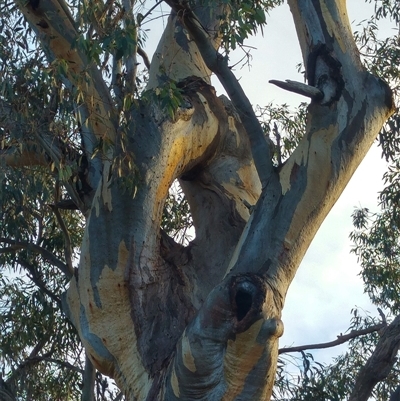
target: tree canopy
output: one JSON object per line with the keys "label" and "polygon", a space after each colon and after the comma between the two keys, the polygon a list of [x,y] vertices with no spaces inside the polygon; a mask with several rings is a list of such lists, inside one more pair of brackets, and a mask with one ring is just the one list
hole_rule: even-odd
{"label": "tree canopy", "polygon": [[[352,34],[347,19],[344,1],[289,1],[303,55],[306,83],[278,82],[274,84],[312,99],[291,111],[287,105],[251,105],[236,78],[229,60],[233,51],[246,48],[250,36],[263,32],[271,9],[284,3],[280,0],[169,1],[36,0],[0,0],[0,160],[1,166],[0,215],[0,400],[169,400],[182,399],[365,400],[371,395],[378,400],[397,400],[400,386],[396,356],[400,344],[398,255],[399,239],[399,115],[396,108],[399,97],[399,34],[381,38],[378,26],[387,19],[399,26],[400,6],[396,0],[375,1],[375,14]],[[278,350],[278,339],[283,330],[280,316],[287,289],[314,234],[378,134],[383,155],[390,164],[384,178],[386,187],[380,195],[382,211],[376,215],[363,208],[354,212],[354,230],[350,236],[360,261],[365,289],[380,310],[379,317],[365,316],[354,309],[348,333],[337,339],[350,345],[329,367],[314,361],[308,348]],[[159,16],[161,6],[165,13],[164,32],[154,55],[146,54],[147,22]],[[210,83],[212,73],[220,80],[228,96],[217,97]]]}

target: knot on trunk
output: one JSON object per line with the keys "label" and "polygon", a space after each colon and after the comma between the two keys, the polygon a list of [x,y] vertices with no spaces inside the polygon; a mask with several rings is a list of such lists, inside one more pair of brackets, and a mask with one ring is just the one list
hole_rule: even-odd
{"label": "knot on trunk", "polygon": [[279,337],[283,334],[283,323],[276,317],[274,313],[268,313],[267,310],[272,311],[273,300],[272,298],[273,294],[270,288],[262,277],[252,274],[242,274],[231,277],[229,287],[230,303],[233,314],[233,328],[234,333],[240,333],[247,330],[254,322],[260,319],[265,318],[271,322],[269,335]]}

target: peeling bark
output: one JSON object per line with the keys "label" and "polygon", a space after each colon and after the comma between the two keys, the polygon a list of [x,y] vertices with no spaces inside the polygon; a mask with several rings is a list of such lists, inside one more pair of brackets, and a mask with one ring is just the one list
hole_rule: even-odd
{"label": "peeling bark", "polygon": [[[196,8],[183,1],[167,1],[174,9],[151,64],[148,90],[157,89],[165,75],[177,82],[185,100],[172,119],[158,105],[139,100],[127,115],[127,148],[134,156],[137,173],[136,196],[120,188],[110,160],[97,160],[102,165],[91,182],[95,191],[88,215],[78,271],[74,274],[64,301],[64,309],[77,329],[88,356],[96,369],[114,378],[128,400],[265,400],[271,396],[278,354],[278,340],[283,332],[281,314],[288,288],[307,249],[320,225],[340,195],[393,109],[390,91],[386,85],[363,69],[352,37],[343,0],[289,0],[307,71],[308,85],[317,89],[308,111],[307,132],[297,148],[281,167],[273,168],[270,147],[238,82],[216,51],[220,37],[208,33],[218,31],[221,9]],[[68,63],[67,78],[83,92],[88,140],[107,138],[118,144],[117,121],[109,92],[100,74],[71,43],[77,38],[77,31],[62,0],[51,0],[34,7],[23,2],[19,6],[30,23],[35,26],[44,45],[52,56]],[[190,205],[196,232],[196,239],[186,247],[181,247],[160,230],[162,212],[169,188],[175,179],[179,179]],[[231,102],[218,98],[208,82],[213,70],[227,89]],[[90,82],[86,87],[79,78],[87,68]],[[112,157],[124,156],[122,149],[114,146]]]}
{"label": "peeling bark", "polygon": [[[189,106],[172,122],[159,116],[158,112],[141,109],[131,120],[136,122],[130,145],[137,156],[141,182],[138,193],[133,200],[120,194],[110,182],[103,182],[98,188],[85,236],[78,278],[71,283],[68,298],[71,317],[95,366],[101,371],[115,378],[130,399],[149,400],[197,399],[246,400],[268,399],[271,395],[278,352],[278,339],[284,329],[280,319],[286,293],[303,256],[324,218],[339,196],[393,108],[387,87],[365,71],[355,57],[356,51],[346,19],[340,24],[331,23],[344,12],[342,3],[306,2],[291,2],[292,10],[302,44],[309,84],[323,93],[323,97],[312,102],[309,108],[307,133],[294,153],[282,167],[265,175],[262,191],[254,165],[250,142],[247,138],[251,126],[242,124],[215,95],[210,87],[188,74],[203,78],[208,70],[203,66],[200,73],[187,59],[182,69],[173,67],[162,41],[152,68],[150,85],[156,85],[160,59],[175,72],[174,79],[182,80]],[[190,204],[196,229],[196,238],[186,250],[183,266],[168,262],[161,257],[159,226],[163,204],[172,181],[179,177]],[[177,17],[171,17],[163,40],[176,41],[167,31],[176,32]],[[195,35],[189,52],[195,55],[194,44],[200,45]],[[232,97],[233,106],[240,110],[241,103]],[[254,205],[252,215],[244,204]]]}

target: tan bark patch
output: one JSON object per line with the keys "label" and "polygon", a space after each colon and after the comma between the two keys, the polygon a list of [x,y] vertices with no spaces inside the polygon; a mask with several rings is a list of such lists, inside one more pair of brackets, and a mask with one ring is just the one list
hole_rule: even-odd
{"label": "tan bark patch", "polygon": [[254,217],[254,213],[252,214],[251,214],[247,223],[240,238],[233,254],[230,261],[226,272],[224,278],[228,275],[230,271],[235,265],[238,260],[239,255],[242,249],[243,244],[246,240],[248,234],[249,234],[252,223],[251,223]]}
{"label": "tan bark patch", "polygon": [[[89,330],[103,340],[103,344],[114,357],[116,362],[105,360],[96,354],[89,344],[85,343],[85,347],[90,350],[93,357],[102,372],[114,378],[121,388],[127,388],[139,395],[139,399],[144,399],[150,388],[152,383],[141,361],[141,357],[137,347],[137,340],[131,318],[131,308],[127,284],[124,276],[129,257],[129,251],[122,240],[119,249],[117,266],[114,270],[105,264],[97,284],[92,287],[90,277],[90,264],[81,270],[79,281],[79,291],[82,304],[85,308],[85,312],[89,323]],[[101,304],[100,309],[96,304],[93,292],[93,287],[97,289]],[[85,258],[85,263],[91,262]]]}
{"label": "tan bark patch", "polygon": [[189,163],[201,158],[214,139],[218,131],[219,126],[219,122],[215,115],[211,111],[207,101],[204,96],[198,93],[199,98],[204,105],[206,116],[205,122],[201,125],[192,123],[192,121],[179,120],[172,124],[168,122],[164,127],[164,135],[176,136],[171,145],[164,149],[169,152],[165,157],[166,161],[163,165],[163,171],[157,171],[154,175],[159,181],[157,188],[155,207],[152,215],[157,216],[159,205],[163,203],[172,182],[176,178],[181,174]]}
{"label": "tan bark patch", "polygon": [[330,36],[335,38],[341,49],[344,54],[347,50],[345,44],[342,39],[342,35],[335,35],[336,30],[337,32],[337,27],[339,23],[342,24],[342,21],[334,21],[330,12],[326,4],[326,0],[320,0],[320,4],[322,12],[322,16],[323,16],[326,26]]}
{"label": "tan bark patch", "polygon": [[199,77],[209,84],[210,82],[211,73],[206,66],[193,40],[188,40],[188,51],[183,50],[181,46],[175,41],[175,29],[181,29],[176,27],[175,23],[170,17],[167,28],[164,32],[152,60],[151,65],[147,89],[155,88],[158,84],[157,76],[162,73],[167,74],[171,80],[179,81],[191,76],[195,76]]}
{"label": "tan bark patch", "polygon": [[265,344],[261,344],[257,342],[257,337],[262,327],[264,320],[261,319],[256,322],[246,331],[237,335],[235,340],[228,340],[227,348],[224,360],[224,373],[228,388],[221,401],[226,401],[235,399],[242,391],[247,377],[262,355],[265,348]]}
{"label": "tan bark patch", "polygon": [[195,361],[193,356],[191,350],[190,342],[185,333],[184,333],[181,344],[182,344],[182,357],[184,365],[188,370],[194,373],[196,370]]}
{"label": "tan bark patch", "polygon": [[171,385],[175,396],[179,398],[180,396],[179,384],[175,369],[174,367],[171,376]]}
{"label": "tan bark patch", "polygon": [[[307,181],[318,183],[318,185],[308,185],[302,198],[293,216],[292,222],[285,239],[285,243],[290,247],[294,240],[298,238],[298,234],[303,230],[305,219],[304,211],[302,209],[306,210],[309,216],[315,210],[322,207],[321,200],[325,198],[332,174],[331,169],[332,164],[329,162],[332,158],[331,153],[331,146],[333,141],[337,135],[337,126],[332,124],[329,128],[320,130],[314,133],[311,140],[310,146],[308,149],[308,143],[303,142],[300,150],[302,159],[298,162],[307,165]],[[286,171],[286,185],[290,185],[287,181],[296,160],[293,160],[290,170]]]}

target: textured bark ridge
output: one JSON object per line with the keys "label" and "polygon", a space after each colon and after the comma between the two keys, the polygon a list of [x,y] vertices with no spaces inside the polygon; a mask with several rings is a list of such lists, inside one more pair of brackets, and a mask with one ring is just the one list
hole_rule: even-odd
{"label": "textured bark ridge", "polygon": [[[217,54],[221,9],[211,9],[212,1],[207,7],[177,0],[167,2],[174,9],[151,65],[149,89],[158,88],[166,74],[179,84],[185,100],[172,119],[155,104],[140,101],[130,110],[127,147],[134,155],[138,184],[135,196],[118,187],[112,164],[107,157],[90,162],[91,184],[95,191],[92,203],[86,207],[87,222],[79,266],[66,295],[66,311],[77,329],[90,359],[98,370],[114,378],[129,400],[266,400],[271,396],[278,352],[278,339],[284,330],[280,318],[287,290],[306,251],[322,221],[338,198],[393,109],[388,86],[366,72],[361,65],[351,33],[344,0],[289,0],[307,71],[308,84],[323,94],[311,101],[308,112],[307,132],[296,150],[282,166],[275,168],[271,162],[270,142],[265,139],[248,100],[222,57]],[[70,68],[68,79],[82,91],[85,135],[88,143],[100,138],[118,142],[119,133],[109,92],[95,67],[90,67],[90,82],[78,79],[86,73],[84,56],[69,46],[77,34],[62,0],[40,1],[36,9],[23,2],[19,6],[48,49],[49,57],[66,60]],[[190,204],[196,231],[196,239],[187,247],[180,246],[160,230],[162,212],[169,187],[178,178]],[[209,83],[211,72],[216,73],[232,100],[218,98]],[[122,156],[116,146],[111,157]]]}
{"label": "textured bark ridge", "polygon": [[[348,401],[367,401],[369,398],[375,385],[386,378],[389,374],[397,357],[397,354],[400,347],[400,318],[398,315],[389,326],[382,330],[380,339],[374,351],[365,365],[361,368],[352,392]],[[399,399],[400,393],[399,388],[391,396],[390,401],[395,401]]]}

